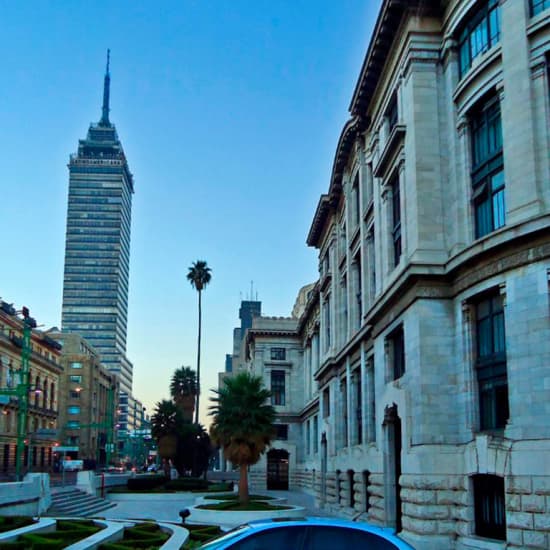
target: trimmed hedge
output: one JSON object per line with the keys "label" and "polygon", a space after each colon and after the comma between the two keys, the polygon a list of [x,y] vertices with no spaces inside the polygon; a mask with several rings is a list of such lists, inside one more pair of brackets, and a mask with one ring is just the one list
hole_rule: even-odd
{"label": "trimmed hedge", "polygon": [[189,530],[189,538],[183,548],[185,550],[191,550],[216,537],[224,533],[219,526],[213,525],[191,524],[185,524],[184,527]]}
{"label": "trimmed hedge", "polygon": [[124,529],[124,535],[122,540],[112,543],[106,543],[100,546],[98,550],[126,550],[129,548],[145,548],[149,549],[161,547],[170,537],[169,534],[162,531],[158,524],[150,522],[148,523],[143,523]]}
{"label": "trimmed hedge", "polygon": [[57,520],[56,531],[47,533],[30,533],[21,535],[14,543],[4,543],[6,549],[21,548],[47,550],[61,550],[74,543],[90,536],[104,528],[94,524],[91,520]]}
{"label": "trimmed hedge", "polygon": [[128,490],[149,490],[157,488],[165,484],[167,480],[166,476],[157,475],[147,475],[133,478],[129,478],[127,482],[127,486]]}
{"label": "trimmed hedge", "polygon": [[170,490],[176,491],[180,491],[203,490],[208,489],[208,481],[203,479],[193,478],[187,478],[183,477],[169,481],[164,485],[165,489]]}
{"label": "trimmed hedge", "polygon": [[200,509],[224,511],[262,511],[285,510],[293,509],[291,506],[279,505],[272,505],[264,501],[258,500],[257,501],[251,500],[246,504],[242,504],[234,499],[230,501],[226,501],[209,504],[203,504],[196,507]]}
{"label": "trimmed hedge", "polygon": [[[210,500],[235,501],[238,500],[239,496],[238,494],[222,494],[218,495],[208,495],[203,498]],[[249,500],[265,501],[274,499],[274,497],[265,495],[249,495]]]}
{"label": "trimmed hedge", "polygon": [[37,522],[32,517],[26,516],[0,516],[0,533],[13,530],[30,525],[31,525]]}

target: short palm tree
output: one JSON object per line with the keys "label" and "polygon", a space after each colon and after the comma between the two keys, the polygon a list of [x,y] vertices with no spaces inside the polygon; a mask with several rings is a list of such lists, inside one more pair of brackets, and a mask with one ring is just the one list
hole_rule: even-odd
{"label": "short palm tree", "polygon": [[225,378],[223,387],[218,390],[212,390],[218,395],[210,399],[214,403],[210,408],[210,415],[214,417],[210,429],[210,434],[214,443],[222,447],[225,458],[240,467],[239,492],[239,501],[246,504],[249,500],[248,477],[248,467],[258,462],[275,435],[273,423],[275,415],[274,409],[268,402],[272,392],[263,387],[262,379],[245,372]]}
{"label": "short palm tree", "polygon": [[173,373],[170,385],[170,394],[177,407],[181,410],[184,420],[191,422],[193,419],[193,414],[197,389],[197,376],[195,371],[189,367],[182,366]]}
{"label": "short palm tree", "polygon": [[201,291],[207,286],[211,279],[211,268],[208,267],[206,261],[198,260],[192,264],[188,271],[187,278],[198,293],[198,341],[197,364],[197,385],[196,402],[195,423],[199,423],[200,380],[200,362],[201,340],[201,323],[202,319],[201,298]]}
{"label": "short palm tree", "polygon": [[178,427],[182,421],[180,412],[173,402],[166,400],[162,400],[156,404],[154,412],[151,418],[151,432],[153,437],[157,440],[159,456],[166,461],[175,459],[177,453],[178,431]]}

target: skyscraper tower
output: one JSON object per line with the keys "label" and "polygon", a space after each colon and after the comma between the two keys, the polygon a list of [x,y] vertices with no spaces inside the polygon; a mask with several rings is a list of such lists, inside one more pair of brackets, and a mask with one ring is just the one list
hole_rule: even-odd
{"label": "skyscraper tower", "polygon": [[133,189],[133,178],[115,127],[109,120],[110,75],[108,50],[106,72],[104,79],[102,114],[99,123],[90,125],[86,138],[79,141],[77,154],[71,155],[69,165],[69,183],[62,316],[62,327],[64,331],[78,333],[91,343],[99,353],[104,366],[119,375],[121,391],[131,393],[132,387],[132,365],[126,356],[131,207]]}

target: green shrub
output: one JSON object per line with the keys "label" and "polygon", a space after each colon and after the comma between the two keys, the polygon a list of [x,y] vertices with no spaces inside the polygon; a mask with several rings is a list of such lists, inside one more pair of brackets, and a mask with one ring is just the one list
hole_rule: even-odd
{"label": "green shrub", "polygon": [[148,475],[128,479],[127,486],[128,490],[149,490],[157,488],[163,485],[167,481],[166,477],[158,475]]}
{"label": "green shrub", "polygon": [[[221,494],[217,495],[208,495],[203,498],[213,500],[234,501],[238,500],[239,496],[238,494]],[[264,495],[249,495],[249,500],[255,500],[264,501],[271,500],[275,497]]]}
{"label": "green shrub", "polygon": [[236,500],[226,501],[210,504],[204,504],[197,507],[201,509],[224,511],[262,511],[285,510],[291,509],[291,506],[277,505],[272,505],[263,501],[258,501],[250,500],[247,504],[243,504]]}
{"label": "green shrub", "polygon": [[90,520],[58,520],[56,526],[56,531],[45,533],[30,533],[19,536],[17,542],[23,542],[28,549],[61,550],[73,543],[88,537],[102,529],[102,527],[96,525]]}
{"label": "green shrub", "polygon": [[16,529],[30,525],[37,522],[32,517],[24,516],[0,516],[0,533]]}
{"label": "green shrub", "polygon": [[23,550],[28,549],[27,543],[23,541],[14,541],[12,542],[0,542],[0,550]]}
{"label": "green shrub", "polygon": [[222,482],[220,483],[210,483],[207,489],[208,492],[212,491],[215,492],[233,491],[234,486],[234,482]]}
{"label": "green shrub", "polygon": [[191,478],[179,478],[174,480],[168,481],[164,486],[166,490],[180,491],[203,490],[208,489],[208,483],[205,479]]}
{"label": "green shrub", "polygon": [[129,548],[156,548],[162,546],[170,536],[169,534],[164,532],[156,523],[152,522],[138,524],[134,526],[125,528],[123,539],[114,543],[107,543],[100,546],[100,550],[126,550]]}

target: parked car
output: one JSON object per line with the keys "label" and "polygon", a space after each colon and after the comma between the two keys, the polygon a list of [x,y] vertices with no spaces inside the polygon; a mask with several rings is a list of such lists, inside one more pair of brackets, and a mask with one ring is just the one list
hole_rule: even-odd
{"label": "parked car", "polygon": [[147,467],[147,472],[157,472],[158,468],[159,467],[155,464],[152,464]]}
{"label": "parked car", "polygon": [[346,548],[366,550],[415,550],[408,543],[396,536],[393,529],[380,528],[363,522],[355,522],[333,518],[326,518],[308,517],[310,518],[258,520],[240,526],[201,546],[200,550],[334,550]]}

